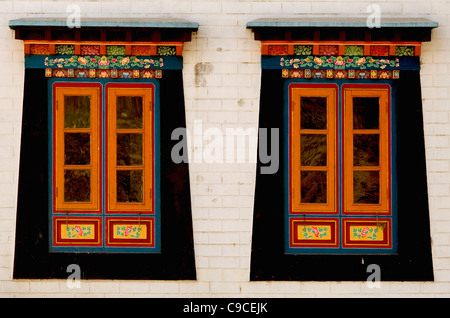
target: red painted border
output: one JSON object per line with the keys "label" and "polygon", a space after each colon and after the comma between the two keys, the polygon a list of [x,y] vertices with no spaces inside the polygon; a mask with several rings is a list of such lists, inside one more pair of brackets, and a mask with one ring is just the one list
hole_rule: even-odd
{"label": "red painted border", "polygon": [[[155,247],[155,219],[152,217],[141,217],[140,219],[137,217],[125,217],[119,218],[111,217],[107,217],[105,223],[105,235],[106,239],[105,246],[135,247]],[[113,239],[113,224],[136,224],[146,225],[148,237],[145,239]]]}
{"label": "red painted border", "polygon": [[[155,171],[154,166],[155,154],[152,155],[151,170],[152,168],[152,204],[151,211],[110,211],[108,203],[108,192],[107,188],[108,182],[108,151],[106,151],[108,148],[108,137],[109,133],[107,129],[105,132],[105,150],[104,154],[105,158],[105,188],[105,214],[139,214],[137,213],[155,215]],[[105,115],[106,121],[108,118],[108,88],[152,88],[151,104],[152,102],[152,119],[151,117],[153,131],[152,132],[151,149],[155,150],[154,149],[155,141],[154,142],[155,134],[155,94],[156,88],[153,83],[107,83],[105,86]]]}
{"label": "red painted border", "polygon": [[[67,217],[69,218],[61,217],[53,217],[53,246],[70,246],[74,247],[79,246],[102,246],[102,230],[101,232],[102,224],[102,217]],[[60,224],[74,224],[72,223],[94,224],[95,228],[94,239],[89,239],[85,240],[79,239],[62,239],[61,234],[58,230]]]}
{"label": "red painted border", "polygon": [[335,181],[336,180],[335,188],[336,212],[309,212],[306,214],[323,215],[339,215],[339,202],[338,198],[339,190],[339,184],[338,180],[339,176],[339,146],[338,142],[339,136],[338,132],[339,126],[339,119],[337,115],[339,112],[339,86],[336,84],[293,83],[289,85],[289,134],[289,150],[288,148],[289,158],[289,203],[288,202],[289,210],[289,214],[294,215],[304,214],[304,212],[292,212],[292,173],[291,169],[292,165],[292,155],[291,151],[292,147],[292,136],[291,132],[292,124],[292,118],[291,114],[292,110],[292,96],[291,92],[292,88],[331,88],[335,89],[335,104],[336,124],[335,128],[336,156]]}
{"label": "red painted border", "polygon": [[349,229],[351,225],[356,225],[360,226],[364,225],[368,225],[372,226],[377,224],[377,218],[342,218],[343,238],[343,248],[350,248],[354,247],[363,248],[392,248],[392,220],[389,218],[379,218],[378,221],[388,224],[383,230],[382,228],[384,238],[383,241],[355,241],[350,238],[351,233],[350,233]]}
{"label": "red painted border", "polygon": [[[328,219],[320,218],[290,218],[290,248],[303,247],[314,247],[318,248],[331,247],[338,248],[340,240],[339,239],[339,218],[332,218]],[[305,224],[311,223],[321,225],[331,225],[331,234],[332,238],[329,240],[318,241],[304,240],[297,240],[298,234],[296,223]],[[317,243],[311,243],[315,241]]]}

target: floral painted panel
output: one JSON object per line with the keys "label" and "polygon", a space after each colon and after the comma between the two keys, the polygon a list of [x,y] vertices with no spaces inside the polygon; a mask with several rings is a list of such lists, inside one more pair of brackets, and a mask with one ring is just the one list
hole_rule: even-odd
{"label": "floral painted panel", "polygon": [[176,47],[174,46],[158,46],[157,49],[157,55],[162,56],[172,56],[176,55]]}
{"label": "floral painted panel", "polygon": [[141,58],[134,56],[119,57],[111,56],[98,56],[100,55],[92,56],[78,56],[74,55],[74,56],[63,58],[46,57],[43,64],[48,67],[67,68],[75,69],[76,68],[90,68],[88,69],[97,68],[103,69],[116,68],[122,68],[126,69],[131,68],[148,69],[146,68],[156,67],[160,68],[164,66],[164,62],[163,58]]}
{"label": "floral painted panel", "polygon": [[126,53],[125,46],[107,46],[106,49],[106,54],[109,55],[113,55],[124,56]]}
{"label": "floral painted panel", "polygon": [[75,244],[85,246],[99,246],[102,244],[101,233],[101,226],[102,222],[101,218],[93,217],[61,217],[53,217],[53,230],[54,228],[53,243],[54,246],[72,246]]}
{"label": "floral painted panel", "polygon": [[345,46],[345,55],[352,56],[363,56],[364,54],[364,47],[362,46]]}
{"label": "floral painted panel", "polygon": [[99,55],[100,53],[100,46],[98,45],[81,45],[80,51],[81,55]]}
{"label": "floral painted panel", "polygon": [[55,51],[57,55],[73,55],[75,52],[74,45],[56,45],[55,47]]}
{"label": "floral painted panel", "polygon": [[339,53],[339,49],[338,45],[320,45],[319,48],[319,55],[338,55]]}
{"label": "floral painted panel", "polygon": [[370,57],[365,57],[355,58],[348,56],[310,56],[303,58],[288,58],[282,57],[280,60],[280,66],[285,67],[293,67],[294,69],[301,68],[313,68],[317,69],[322,68],[344,69],[349,68],[364,69],[368,68],[385,69],[386,67],[395,68],[399,68],[400,63],[398,58],[392,59],[377,59]]}
{"label": "floral painted panel", "polygon": [[150,247],[154,246],[154,219],[150,217],[146,217],[138,218],[134,217],[124,218],[116,218],[108,217],[106,220],[106,246],[113,246],[130,247],[134,246],[139,247]]}
{"label": "floral painted panel", "polygon": [[414,56],[414,47],[412,46],[396,46],[395,51],[395,55],[398,56]]}
{"label": "floral painted panel", "polygon": [[290,221],[290,247],[339,247],[339,220],[336,218],[291,218]]}
{"label": "floral painted panel", "polygon": [[268,48],[268,54],[271,55],[284,55],[288,54],[288,45],[269,45]]}
{"label": "floral painted panel", "polygon": [[392,228],[391,219],[369,219],[343,218],[343,247],[360,247],[375,248],[392,248]]}
{"label": "floral painted panel", "polygon": [[50,54],[49,44],[31,44],[30,47],[30,53],[36,55],[45,55]]}
{"label": "floral painted panel", "polygon": [[298,55],[307,56],[312,55],[313,50],[313,46],[311,45],[294,45],[294,55]]}

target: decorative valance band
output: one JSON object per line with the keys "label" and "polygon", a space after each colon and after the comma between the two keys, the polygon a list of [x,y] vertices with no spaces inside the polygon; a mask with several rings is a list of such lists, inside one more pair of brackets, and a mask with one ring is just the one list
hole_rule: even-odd
{"label": "decorative valance band", "polygon": [[375,28],[368,28],[366,17],[345,18],[339,17],[312,17],[269,19],[258,19],[250,22],[246,25],[255,33],[255,39],[261,41],[261,58],[263,69],[281,69],[283,78],[338,78],[381,79],[397,79],[400,75],[400,70],[420,70],[421,43],[431,39],[431,30],[439,25],[434,22],[419,18],[380,18],[380,24]]}
{"label": "decorative valance band", "polygon": [[24,40],[25,68],[43,68],[47,77],[69,77],[80,78],[85,77],[132,78],[146,78],[153,77],[158,78],[162,76],[162,70],[182,69],[182,57],[183,43],[191,40],[191,33],[198,29],[198,24],[178,19],[97,19],[81,20],[77,27],[69,27],[65,19],[43,19],[36,18],[11,20],[9,24],[10,28],[15,30],[15,38]]}

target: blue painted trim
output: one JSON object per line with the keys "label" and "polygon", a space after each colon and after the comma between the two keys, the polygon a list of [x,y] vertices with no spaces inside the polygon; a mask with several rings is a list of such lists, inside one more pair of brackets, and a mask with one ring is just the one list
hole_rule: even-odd
{"label": "blue painted trim", "polygon": [[[284,129],[283,133],[284,141],[284,213],[284,245],[286,254],[300,254],[298,255],[318,254],[322,255],[329,254],[336,254],[343,255],[350,254],[371,255],[396,254],[398,251],[398,228],[397,215],[398,211],[397,190],[397,171],[396,164],[397,160],[396,111],[396,91],[395,80],[360,80],[356,79],[352,80],[344,79],[286,79],[284,83],[283,106]],[[339,172],[338,176],[339,188],[339,215],[305,214],[305,217],[324,218],[339,218],[339,247],[333,248],[299,247],[294,248],[289,246],[290,238],[290,219],[300,217],[303,215],[294,215],[289,213],[289,195],[290,191],[289,180],[289,159],[290,155],[289,142],[289,133],[290,129],[289,116],[289,102],[290,86],[297,83],[302,84],[336,84],[338,91],[338,130]],[[342,108],[342,84],[363,84],[370,85],[389,84],[391,91],[390,97],[391,101],[391,194],[391,216],[380,216],[380,218],[386,218],[391,219],[392,231],[392,248],[342,248],[342,234],[343,218],[375,218],[374,215],[355,216],[353,215],[342,215],[343,181],[342,169],[343,163],[342,140],[343,127]]]}
{"label": "blue painted trim", "polygon": [[[247,28],[284,28],[288,27],[292,28],[309,27],[314,27],[318,28],[322,27],[326,28],[331,27],[344,27],[367,28],[367,17],[344,17],[322,16],[313,17],[303,16],[305,17],[293,18],[262,18],[251,21],[247,23]],[[387,17],[383,17],[380,22],[380,27],[386,28],[390,27],[403,28],[435,28],[439,26],[439,23],[423,18]]]}
{"label": "blue painted trim", "polygon": [[[112,82],[108,79],[74,79],[66,78],[62,79],[54,78],[48,78],[48,154],[49,158],[48,163],[49,175],[48,180],[49,218],[48,222],[49,228],[49,252],[90,253],[161,253],[161,214],[160,171],[160,84],[158,79],[121,79]],[[141,217],[153,217],[155,221],[154,231],[155,229],[155,247],[109,247],[105,246],[105,217],[139,217],[139,213],[133,214],[105,214],[105,193],[106,189],[105,178],[106,172],[101,176],[102,206],[102,214],[72,213],[69,216],[78,217],[82,216],[89,217],[102,217],[102,246],[94,247],[95,246],[83,247],[53,246],[53,216],[65,216],[65,213],[53,213],[53,106],[53,85],[57,83],[98,83],[102,85],[102,133],[102,142],[101,161],[104,168],[106,162],[105,145],[106,123],[105,110],[107,106],[105,102],[106,92],[106,85],[109,83],[121,83],[128,84],[133,83],[142,84],[146,84],[150,83],[154,85],[153,95],[154,103],[153,111],[154,119],[154,191],[154,197],[155,209],[154,214],[142,213]]]}
{"label": "blue painted trim", "polygon": [[[188,29],[194,31],[198,30],[199,24],[196,22],[192,22],[182,19],[169,18],[167,19],[141,19],[137,18],[131,19],[111,19],[89,18],[89,19],[80,19],[80,27],[99,28],[111,27],[130,28],[158,28],[181,29]],[[20,19],[14,19],[9,21],[9,28],[14,29],[21,27],[67,27],[67,19],[49,18],[24,18]]]}

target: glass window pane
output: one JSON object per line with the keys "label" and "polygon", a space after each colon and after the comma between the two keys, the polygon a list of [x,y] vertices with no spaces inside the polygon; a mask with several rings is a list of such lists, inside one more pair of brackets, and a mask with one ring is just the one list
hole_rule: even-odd
{"label": "glass window pane", "polygon": [[138,129],[143,128],[143,98],[140,96],[118,96],[116,102],[116,111],[117,129]]}
{"label": "glass window pane", "polygon": [[117,170],[117,203],[139,203],[143,202],[143,170]]}
{"label": "glass window pane", "polygon": [[327,203],[327,171],[301,171],[301,203]]}
{"label": "glass window pane", "polygon": [[353,171],[353,191],[354,203],[367,204],[378,204],[380,198],[379,171]]}
{"label": "glass window pane", "polygon": [[301,97],[300,104],[300,129],[327,129],[327,98],[323,97]]}
{"label": "glass window pane", "polygon": [[64,165],[90,165],[90,133],[64,133]]}
{"label": "glass window pane", "polygon": [[90,202],[91,183],[90,180],[90,170],[64,170],[64,202]]}
{"label": "glass window pane", "polygon": [[122,166],[138,165],[142,165],[143,161],[143,134],[135,133],[131,133],[127,134],[119,133],[117,136],[117,165]]}
{"label": "glass window pane", "polygon": [[91,96],[64,96],[64,128],[90,128],[90,112]]}
{"label": "glass window pane", "polygon": [[302,166],[327,166],[327,135],[323,134],[301,134],[300,138],[301,150],[300,158]]}
{"label": "glass window pane", "polygon": [[353,129],[379,129],[379,97],[353,97]]}
{"label": "glass window pane", "polygon": [[379,166],[379,134],[354,134],[353,137],[353,166]]}

